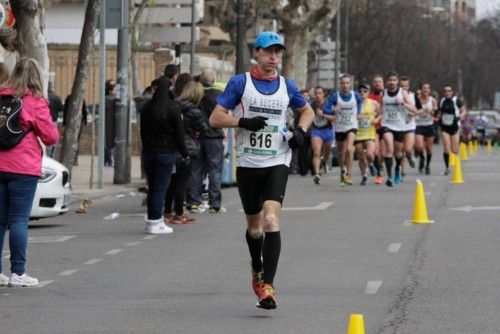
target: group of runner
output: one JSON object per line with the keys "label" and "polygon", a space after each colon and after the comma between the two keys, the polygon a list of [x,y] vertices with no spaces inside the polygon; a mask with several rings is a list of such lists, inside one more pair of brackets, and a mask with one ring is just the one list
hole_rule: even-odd
{"label": "group of runner", "polygon": [[367,83],[359,83],[358,90],[354,92],[351,76],[347,74],[340,76],[340,89],[327,98],[323,87],[318,86],[314,88],[314,97],[310,107],[316,112],[311,131],[311,143],[313,154],[313,182],[319,185],[321,181],[321,170],[325,171],[330,151],[334,132],[338,153],[338,162],[340,169],[340,186],[353,185],[352,176],[353,154],[357,154],[361,175],[361,185],[366,185],[368,169],[375,178],[375,184],[384,184],[383,166],[385,166],[386,177],[385,182],[386,186],[391,187],[404,181],[405,157],[410,168],[415,168],[416,164],[413,158],[414,152],[419,158],[418,169],[421,174],[429,175],[432,156],[432,148],[436,134],[435,121],[439,122],[443,146],[444,174],[450,174],[449,163],[450,152],[458,153],[459,143],[459,122],[467,115],[467,110],[450,85],[445,85],[442,89],[442,96],[438,102],[431,94],[432,90],[430,83],[425,82],[420,85],[416,93],[410,90],[410,77],[400,76],[395,72],[390,72],[384,77],[379,74],[373,75],[371,85]]}

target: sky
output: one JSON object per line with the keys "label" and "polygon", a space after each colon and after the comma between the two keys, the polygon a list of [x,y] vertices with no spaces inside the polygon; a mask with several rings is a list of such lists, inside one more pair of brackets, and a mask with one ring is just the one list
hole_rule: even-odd
{"label": "sky", "polygon": [[480,18],[491,15],[497,10],[500,9],[500,0],[476,0],[477,13],[479,18]]}

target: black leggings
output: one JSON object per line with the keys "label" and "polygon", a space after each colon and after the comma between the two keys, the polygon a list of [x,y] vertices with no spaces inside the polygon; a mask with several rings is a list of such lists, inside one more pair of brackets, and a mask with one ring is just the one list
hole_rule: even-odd
{"label": "black leggings", "polygon": [[186,192],[188,187],[191,175],[191,166],[185,167],[180,167],[179,164],[176,164],[176,173],[172,174],[169,186],[166,193],[165,200],[165,213],[170,213],[175,210],[175,214],[179,216],[183,215],[183,207],[185,199]]}

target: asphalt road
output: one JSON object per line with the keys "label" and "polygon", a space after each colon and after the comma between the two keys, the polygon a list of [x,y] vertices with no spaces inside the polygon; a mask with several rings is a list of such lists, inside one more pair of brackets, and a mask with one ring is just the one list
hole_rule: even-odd
{"label": "asphalt road", "polygon": [[[439,174],[443,169],[440,151],[436,148],[432,176],[421,176],[425,187],[429,216],[437,222],[431,225],[409,225],[402,223],[411,217],[417,172],[410,169],[406,182],[393,189],[374,185],[372,179],[367,187],[359,187],[359,175],[355,175],[355,185],[341,189],[338,184],[338,170],[331,172],[318,187],[310,177],[291,176],[284,205],[292,210],[282,212],[282,253],[276,279],[278,309],[272,312],[255,308],[256,299],[251,292],[249,259],[244,236],[244,223],[238,196],[235,188],[223,190],[228,214],[198,214],[199,224],[174,227],[175,231],[172,235],[151,236],[144,233],[142,194],[110,195],[96,200],[88,214],[69,213],[54,219],[33,222],[30,233],[28,273],[43,282],[39,288],[0,288],[0,333],[346,333],[350,313],[364,314],[366,333],[500,333],[500,283],[500,223],[499,219],[500,149],[489,155],[481,151],[462,164],[465,185],[450,185],[450,178]],[[103,220],[105,216],[115,211],[121,213],[117,220]],[[8,260],[3,259],[4,268],[9,269]]]}

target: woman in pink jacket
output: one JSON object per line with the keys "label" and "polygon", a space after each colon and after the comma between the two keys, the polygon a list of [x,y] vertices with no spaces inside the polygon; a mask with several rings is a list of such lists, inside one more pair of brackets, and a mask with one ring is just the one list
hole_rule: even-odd
{"label": "woman in pink jacket", "polygon": [[[26,286],[34,286],[38,284],[38,280],[25,274],[26,253],[28,237],[28,222],[37,185],[38,180],[41,175],[42,149],[38,138],[47,146],[55,144],[59,138],[58,130],[53,124],[47,101],[43,96],[43,87],[41,74],[35,59],[21,58],[17,62],[9,79],[0,88],[0,96],[11,96],[22,101],[22,108],[19,115],[20,124],[27,134],[17,145],[10,149],[0,151],[0,285],[7,285],[15,287]],[[5,233],[9,229],[9,238],[11,269],[10,279],[2,273],[1,256]]]}

